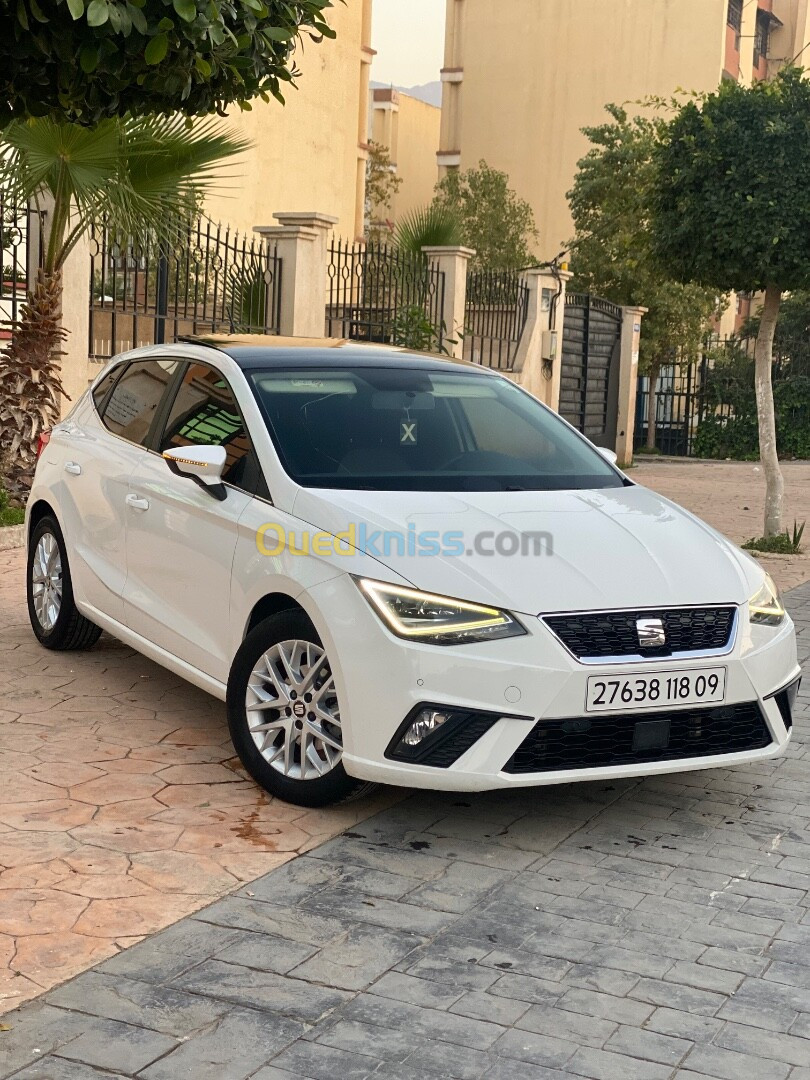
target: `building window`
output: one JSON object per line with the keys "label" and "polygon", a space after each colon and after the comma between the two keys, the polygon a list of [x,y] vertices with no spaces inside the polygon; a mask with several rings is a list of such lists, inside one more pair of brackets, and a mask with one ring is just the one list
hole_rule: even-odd
{"label": "building window", "polygon": [[741,32],[742,24],[743,0],[729,0],[728,6],[727,21],[728,25],[732,27],[738,35]]}
{"label": "building window", "polygon": [[753,60],[755,69],[759,67],[760,62],[767,59],[768,53],[770,26],[770,17],[768,12],[761,10],[757,12],[757,16],[754,45],[754,56]]}

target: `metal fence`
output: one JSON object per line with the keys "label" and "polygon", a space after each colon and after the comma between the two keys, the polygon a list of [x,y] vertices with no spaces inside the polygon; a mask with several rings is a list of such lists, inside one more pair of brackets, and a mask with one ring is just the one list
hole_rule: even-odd
{"label": "metal fence", "polygon": [[12,338],[12,325],[17,321],[43,257],[43,213],[25,205],[21,205],[0,193],[0,292],[0,348]]}
{"label": "metal fence", "polygon": [[172,341],[181,336],[218,332],[279,333],[282,264],[275,251],[267,248],[261,240],[245,237],[202,218],[192,227],[179,231],[170,244],[155,237],[138,244],[118,244],[105,228],[97,228],[91,232],[90,320],[89,351],[92,358],[103,360],[129,348]]}
{"label": "metal fence", "polygon": [[[746,338],[713,338],[707,339],[698,361],[691,363],[665,366],[659,375],[655,397],[654,446],[659,453],[677,456],[723,457],[755,457],[757,453],[757,412],[754,382],[754,341]],[[772,372],[780,454],[804,456],[810,441],[810,339],[805,343],[792,341],[786,349],[776,340]],[[634,443],[637,450],[648,446],[650,379],[643,375],[639,378]]]}
{"label": "metal fence", "polygon": [[[698,362],[682,366],[674,365],[663,367],[658,377],[655,399],[654,445],[663,454],[677,456],[693,456],[696,438],[705,410],[705,390],[709,365],[708,356],[704,354]],[[638,386],[634,443],[637,450],[648,444],[650,393],[650,378],[642,375]],[[717,404],[718,417],[728,417],[731,413],[730,406]]]}
{"label": "metal fence", "polygon": [[413,348],[437,351],[444,347],[445,331],[442,320],[445,289],[445,274],[430,263],[425,255],[415,255],[381,244],[338,240],[331,242],[327,267],[328,287],[326,318],[326,336],[401,345]]}
{"label": "metal fence", "polygon": [[515,359],[528,314],[529,287],[517,271],[470,270],[467,277],[467,286],[463,350],[464,358],[491,368],[509,371],[513,370]]}

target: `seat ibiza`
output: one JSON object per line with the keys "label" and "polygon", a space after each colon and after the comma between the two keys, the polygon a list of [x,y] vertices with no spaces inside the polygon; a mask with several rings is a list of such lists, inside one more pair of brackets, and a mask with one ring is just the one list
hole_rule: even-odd
{"label": "seat ibiza", "polygon": [[737,765],[776,755],[787,745],[799,675],[793,626],[771,579],[757,563],[692,515],[623,475],[614,460],[507,378],[477,366],[376,346],[336,343],[332,347],[235,337],[140,349],[113,359],[65,419],[43,438],[27,513],[29,613],[35,636],[48,649],[88,649],[104,630],[224,701],[235,751],[258,784],[282,799],[312,807],[351,797],[371,781],[448,790],[473,791]]}

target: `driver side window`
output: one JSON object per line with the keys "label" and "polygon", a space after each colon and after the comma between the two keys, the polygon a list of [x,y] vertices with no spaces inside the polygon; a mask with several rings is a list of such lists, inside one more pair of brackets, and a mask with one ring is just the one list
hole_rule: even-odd
{"label": "driver side window", "polygon": [[262,494],[258,461],[231,388],[222,374],[205,364],[189,363],[166,421],[158,449],[161,453],[165,450],[194,445],[223,446],[228,454],[223,476],[223,481],[253,494]]}

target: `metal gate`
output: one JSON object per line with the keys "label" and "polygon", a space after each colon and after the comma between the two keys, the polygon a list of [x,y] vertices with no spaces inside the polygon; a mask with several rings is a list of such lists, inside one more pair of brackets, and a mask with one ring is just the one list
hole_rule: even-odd
{"label": "metal gate", "polygon": [[623,310],[611,302],[585,294],[567,293],[562,348],[560,404],[559,413],[597,445],[614,447],[617,427],[619,359]]}

